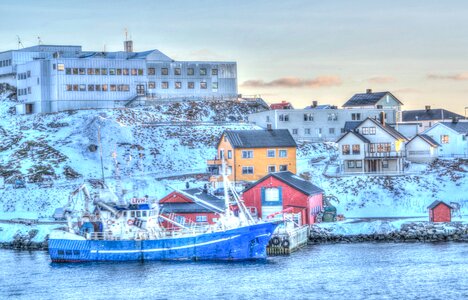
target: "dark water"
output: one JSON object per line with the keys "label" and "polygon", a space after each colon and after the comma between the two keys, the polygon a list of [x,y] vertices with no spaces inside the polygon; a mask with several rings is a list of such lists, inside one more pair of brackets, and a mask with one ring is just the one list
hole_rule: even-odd
{"label": "dark water", "polygon": [[288,257],[273,257],[264,262],[244,262],[240,263],[218,262],[174,262],[124,263],[51,264],[46,252],[21,252],[0,250],[0,299],[225,299],[468,299],[468,243],[442,243],[438,244],[363,244],[310,246]]}

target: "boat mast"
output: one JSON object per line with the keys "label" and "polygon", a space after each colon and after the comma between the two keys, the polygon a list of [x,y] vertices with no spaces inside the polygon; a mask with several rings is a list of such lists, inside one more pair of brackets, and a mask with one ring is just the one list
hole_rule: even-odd
{"label": "boat mast", "polygon": [[221,156],[222,166],[221,164],[222,169],[221,171],[223,179],[224,201],[225,199],[225,214],[226,216],[230,216],[231,215],[231,211],[229,207],[229,201],[228,184],[228,180],[226,172],[226,163],[224,153],[224,149],[221,149],[221,153],[223,153],[222,158]]}

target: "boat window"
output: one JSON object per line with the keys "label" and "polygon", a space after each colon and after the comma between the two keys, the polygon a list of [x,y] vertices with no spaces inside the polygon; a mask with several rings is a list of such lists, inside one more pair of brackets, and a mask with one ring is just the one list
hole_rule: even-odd
{"label": "boat window", "polygon": [[135,211],[131,211],[131,216],[132,218],[135,217]]}
{"label": "boat window", "polygon": [[142,214],[143,217],[147,217],[147,212],[145,211],[143,211]]}
{"label": "boat window", "polygon": [[64,250],[58,250],[58,255],[64,255]]}
{"label": "boat window", "polygon": [[137,217],[141,217],[141,211],[137,211],[137,215],[136,213]]}
{"label": "boat window", "polygon": [[66,250],[65,254],[66,252],[66,255],[72,255],[72,250]]}
{"label": "boat window", "polygon": [[125,217],[127,217],[127,212],[125,212],[127,211],[123,212],[123,217],[127,218]]}
{"label": "boat window", "polygon": [[114,218],[114,215],[115,214],[111,213],[111,217]]}
{"label": "boat window", "polygon": [[80,255],[80,251],[78,250],[73,250],[73,255]]}

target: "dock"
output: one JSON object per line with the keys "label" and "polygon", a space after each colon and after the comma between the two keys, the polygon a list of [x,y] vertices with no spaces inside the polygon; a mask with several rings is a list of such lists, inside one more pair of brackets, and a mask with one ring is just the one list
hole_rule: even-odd
{"label": "dock", "polygon": [[284,229],[274,233],[271,238],[269,243],[266,249],[267,251],[267,255],[271,256],[288,255],[306,245],[308,241],[308,233],[309,229],[308,226],[303,226],[292,229],[284,230]]}

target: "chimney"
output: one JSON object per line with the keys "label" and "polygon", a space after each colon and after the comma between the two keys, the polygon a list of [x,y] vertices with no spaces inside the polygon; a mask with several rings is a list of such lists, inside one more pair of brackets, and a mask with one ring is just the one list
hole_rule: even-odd
{"label": "chimney", "polygon": [[368,94],[372,93],[372,89],[366,89],[366,93]]}
{"label": "chimney", "polygon": [[426,111],[430,111],[431,110],[431,106],[430,105],[426,105],[425,108]]}
{"label": "chimney", "polygon": [[380,122],[384,127],[385,125],[385,112],[381,111],[383,112],[380,112]]}
{"label": "chimney", "polygon": [[312,107],[315,108],[318,106],[318,101],[312,101]]}

